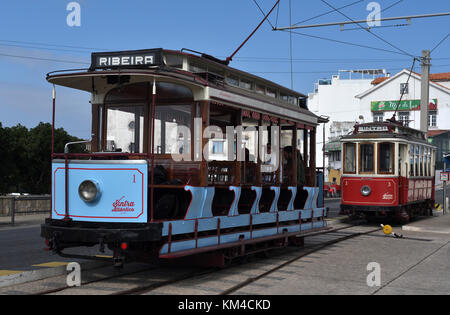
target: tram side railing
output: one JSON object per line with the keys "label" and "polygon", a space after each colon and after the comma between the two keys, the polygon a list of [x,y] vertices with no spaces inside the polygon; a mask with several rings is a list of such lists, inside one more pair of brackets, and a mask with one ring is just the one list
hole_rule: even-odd
{"label": "tram side railing", "polygon": [[0,217],[2,218],[10,216],[10,224],[14,225],[16,221],[16,216],[21,215],[44,214],[50,214],[51,208],[51,195],[36,195],[14,196],[8,195],[10,196],[0,196]]}

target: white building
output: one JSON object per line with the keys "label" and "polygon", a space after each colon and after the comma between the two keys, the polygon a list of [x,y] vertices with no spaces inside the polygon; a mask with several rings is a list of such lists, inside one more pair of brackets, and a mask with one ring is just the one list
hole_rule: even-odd
{"label": "white building", "polygon": [[[315,114],[330,116],[330,123],[326,129],[326,142],[333,142],[339,134],[335,127],[340,125],[335,122],[348,122],[359,122],[382,121],[392,117],[397,107],[396,118],[412,128],[420,129],[421,75],[413,72],[408,82],[410,71],[405,69],[393,76],[385,75],[374,80],[358,79],[354,78],[343,80],[338,76],[333,76],[327,85],[320,84],[322,80],[315,87],[315,92],[309,95],[309,107]],[[440,73],[430,75],[429,128],[429,137],[439,137],[434,144],[438,146],[437,159],[437,169],[439,169],[442,158],[442,154],[449,150],[450,124],[450,73]],[[321,152],[323,147],[322,135],[318,135],[317,152]],[[320,156],[317,161],[318,165],[322,165],[322,159]],[[403,89],[404,94],[400,103],[399,102]]]}
{"label": "white building", "polygon": [[[325,127],[325,143],[348,133],[357,122],[370,121],[370,117],[362,117],[362,114],[365,110],[355,96],[372,88],[372,83],[376,75],[387,75],[386,70],[341,70],[338,75],[333,75],[331,79],[324,79],[320,80],[315,84],[314,91],[308,95],[308,108],[317,115],[322,115],[330,117],[330,121]],[[316,153],[317,151],[316,165],[319,167],[323,166],[322,149],[323,151],[323,128],[317,128],[317,140]],[[325,165],[328,166],[329,157],[327,156],[325,160]],[[332,162],[339,162],[332,158]],[[325,172],[327,182],[328,173]]]}

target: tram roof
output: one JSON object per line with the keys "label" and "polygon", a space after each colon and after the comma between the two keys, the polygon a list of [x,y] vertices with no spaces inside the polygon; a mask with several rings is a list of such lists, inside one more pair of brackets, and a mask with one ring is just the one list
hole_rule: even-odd
{"label": "tram roof", "polygon": [[[197,84],[225,86],[242,90],[265,96],[278,99],[286,103],[307,109],[306,104],[307,95],[285,87],[256,75],[228,66],[225,62],[205,54],[196,55],[182,51],[159,49],[134,50],[130,51],[96,52],[91,54],[91,65],[89,69],[72,69],[55,71],[47,74],[47,78],[49,82],[87,91],[92,91],[92,84],[81,78],[81,74],[94,76],[103,75],[131,74],[136,75],[143,75],[150,70],[177,76],[183,75],[197,78],[194,80]],[[72,80],[70,86],[68,81],[64,82],[56,79],[78,74],[79,79]],[[305,99],[305,104],[300,102]]]}
{"label": "tram roof", "polygon": [[[306,103],[307,96],[255,75],[230,67],[223,61],[205,54],[197,55],[181,51],[157,49],[105,52],[92,53],[90,69],[74,69],[55,71],[47,74],[47,79],[50,83],[93,93],[104,92],[114,87],[116,83],[152,82],[154,78],[158,81],[178,82],[189,87],[193,90],[201,91],[206,87],[212,87],[209,93],[224,94],[220,91],[229,92],[228,96],[233,95],[247,101],[253,99],[263,107],[265,103],[278,107],[281,116],[299,118],[293,111],[309,116],[308,122],[315,124],[329,122],[324,118],[316,115],[308,110]],[[215,95],[208,95],[205,99],[209,99]],[[107,79],[114,76],[116,81]]]}
{"label": "tram roof", "polygon": [[423,142],[428,144],[425,137],[425,133],[419,130],[404,126],[400,122],[394,121],[386,121],[382,122],[375,122],[360,124],[355,124],[354,130],[352,134],[341,137],[342,141],[350,140],[367,139],[395,138],[399,138],[404,139],[411,141]]}

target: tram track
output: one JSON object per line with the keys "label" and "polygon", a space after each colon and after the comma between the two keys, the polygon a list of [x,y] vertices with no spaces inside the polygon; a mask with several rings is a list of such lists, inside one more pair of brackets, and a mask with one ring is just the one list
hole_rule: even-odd
{"label": "tram track", "polygon": [[[105,293],[112,295],[136,295],[151,294],[159,289],[177,286],[181,283],[195,280],[202,277],[207,277],[221,271],[225,271],[236,266],[236,264],[232,264],[223,268],[211,268],[189,267],[183,268],[180,273],[180,268],[177,269],[172,266],[155,266],[122,272],[113,272],[107,276],[99,276],[98,272],[92,271],[90,277],[95,279],[83,281],[80,287],[72,287],[64,286],[34,293],[34,295],[69,294],[88,294],[93,287],[99,288],[103,286],[108,287],[111,282],[118,283],[123,283],[126,288],[118,288],[112,292]],[[281,261],[269,269],[257,274],[249,276],[244,273],[241,277],[246,279],[233,285],[229,288],[216,293],[220,295],[226,295],[231,294],[248,285],[307,256],[340,242],[360,236],[370,234],[381,230],[380,228],[358,231],[348,231],[359,227],[360,223],[355,224],[312,233],[302,237],[316,240],[301,247],[288,247],[289,249],[283,248],[276,258],[280,258]],[[283,259],[282,257],[284,253],[293,256]],[[261,258],[260,263],[265,264],[265,258]],[[155,281],[155,274],[159,275]],[[188,284],[185,289],[189,291]],[[133,279],[129,279],[131,275]]]}
{"label": "tram track", "polygon": [[[304,237],[309,237],[320,236],[334,233],[340,235],[332,235],[333,239],[317,244],[301,247],[301,253],[291,258],[260,274],[248,278],[217,294],[220,295],[229,295],[246,286],[269,275],[274,272],[297,261],[302,258],[319,251],[327,247],[349,239],[364,235],[367,235],[381,230],[380,228],[372,229],[365,231],[350,233],[342,233],[343,230],[354,228],[358,225],[353,226],[343,227],[315,233]],[[206,270],[196,271],[186,274],[179,278],[172,279],[158,283],[154,283],[131,289],[113,293],[113,295],[137,295],[150,294],[154,291],[162,288],[166,286],[179,285],[182,281],[190,280],[225,270],[234,266],[230,266],[222,269],[214,268]],[[186,294],[190,294],[188,291]]]}

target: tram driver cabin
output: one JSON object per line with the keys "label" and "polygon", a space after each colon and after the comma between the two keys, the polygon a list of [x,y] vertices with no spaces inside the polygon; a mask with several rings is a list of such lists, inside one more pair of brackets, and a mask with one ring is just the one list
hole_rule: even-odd
{"label": "tram driver cabin", "polygon": [[[316,187],[321,177],[316,177],[315,156],[316,128],[323,120],[309,111],[306,106],[306,96],[264,79],[230,67],[215,58],[172,50],[153,49],[147,50],[93,53],[91,67],[84,71],[59,71],[48,74],[47,79],[52,84],[91,92],[92,116],[91,154],[52,154],[58,163],[53,166],[54,182],[64,182],[64,164],[73,159],[82,164],[84,160],[113,160],[120,166],[120,161],[147,160],[151,175],[138,171],[131,175],[132,183],[148,181],[148,197],[142,186],[141,192],[145,197],[133,193],[110,196],[110,200],[129,203],[131,196],[150,206],[148,217],[140,212],[139,220],[133,215],[120,215],[122,222],[148,222],[160,219],[184,218],[192,199],[184,187],[216,187],[212,204],[212,215],[227,215],[233,206],[239,214],[251,212],[255,205],[255,187],[261,187],[257,211],[288,210],[292,195],[288,187]],[[52,217],[77,217],[79,201],[73,196],[64,197],[62,184],[53,186],[55,198]],[[308,196],[299,190],[295,200],[295,209],[302,208]],[[240,187],[238,204],[234,205],[236,194],[229,186]],[[128,178],[121,175],[114,179],[114,185],[121,185],[118,181],[129,182]],[[78,213],[78,218],[85,218],[86,214]],[[96,220],[97,216],[89,215],[90,220]],[[279,192],[272,190],[274,186],[279,187]],[[99,218],[112,215],[98,214]],[[269,165],[273,171],[264,171]]]}

